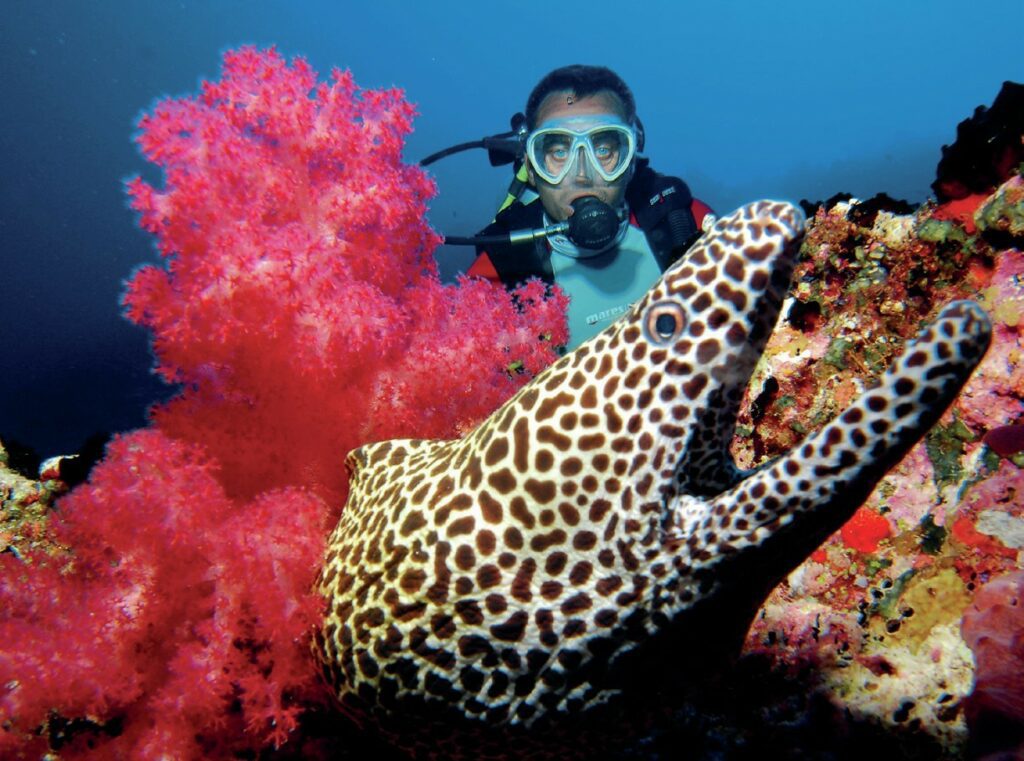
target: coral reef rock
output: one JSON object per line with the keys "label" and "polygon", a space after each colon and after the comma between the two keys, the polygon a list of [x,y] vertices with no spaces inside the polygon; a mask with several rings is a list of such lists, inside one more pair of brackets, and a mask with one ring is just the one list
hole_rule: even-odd
{"label": "coral reef rock", "polygon": [[[1023,736],[1020,692],[1009,689],[1024,671],[1019,632],[1020,610],[967,614],[980,587],[1006,573],[1019,573],[1024,561],[1024,475],[1020,428],[1024,419],[1024,255],[1013,245],[1020,233],[1022,178],[1015,174],[950,215],[947,205],[925,204],[910,215],[881,212],[857,224],[855,199],[819,209],[810,224],[785,321],[776,329],[752,381],[734,450],[739,461],[750,466],[785,449],[805,431],[816,428],[876,377],[906,336],[951,298],[973,298],[983,304],[994,325],[993,345],[954,405],[927,436],[881,482],[855,516],[774,591],[748,635],[744,658],[797,678],[809,690],[801,702],[806,717],[827,716],[814,731],[830,732],[838,721],[854,749],[881,750],[873,738],[886,737],[904,752],[954,759],[980,753],[1015,753]],[[970,700],[976,682],[986,692],[981,700]],[[830,711],[813,713],[815,700],[829,704]],[[1010,620],[1018,626],[1016,643],[1007,633]],[[764,720],[773,715],[767,706],[758,707]],[[961,617],[972,637],[960,635]],[[986,638],[986,624],[999,631]]]}

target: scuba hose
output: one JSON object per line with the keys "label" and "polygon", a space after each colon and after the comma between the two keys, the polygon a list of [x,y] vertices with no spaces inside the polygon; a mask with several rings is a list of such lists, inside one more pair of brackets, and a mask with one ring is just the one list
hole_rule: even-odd
{"label": "scuba hose", "polygon": [[511,131],[487,137],[474,141],[468,141],[434,153],[421,160],[419,164],[426,167],[440,159],[459,152],[476,148],[483,148],[487,150],[490,163],[495,167],[511,163],[521,158],[523,154],[525,142],[527,136],[526,119],[524,113],[515,113],[510,120]]}
{"label": "scuba hose", "polygon": [[[441,159],[459,152],[476,148],[483,148],[487,150],[490,164],[495,167],[511,163],[516,163],[516,171],[503,201],[498,209],[498,214],[519,199],[527,186],[528,178],[526,166],[522,159],[527,132],[525,115],[521,112],[513,115],[510,121],[510,131],[472,141],[463,142],[429,155],[419,162],[420,166],[427,166]],[[445,236],[445,245],[476,245],[501,244],[510,242],[506,236]],[[534,235],[517,236],[513,243],[522,243],[553,232]],[[538,231],[518,231],[521,233]]]}
{"label": "scuba hose", "polygon": [[427,166],[441,159],[459,152],[476,148],[482,148],[487,149],[492,166],[498,166],[512,162],[520,150],[521,142],[517,132],[507,132],[497,135],[483,138],[479,140],[464,142],[434,153],[426,157],[418,163],[422,166]]}

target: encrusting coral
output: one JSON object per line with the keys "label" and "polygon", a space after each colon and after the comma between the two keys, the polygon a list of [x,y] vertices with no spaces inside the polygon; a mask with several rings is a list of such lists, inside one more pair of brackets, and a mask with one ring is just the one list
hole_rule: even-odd
{"label": "encrusting coral", "polygon": [[[182,392],[154,411],[152,427],[116,437],[86,483],[64,496],[56,478],[33,481],[2,471],[0,588],[0,756],[217,758],[262,755],[328,756],[356,743],[351,731],[326,744],[314,719],[328,709],[307,641],[321,618],[321,600],[311,593],[327,531],[348,492],[342,457],[365,442],[404,436],[451,438],[471,428],[556,356],[553,347],[565,340],[564,299],[534,282],[513,299],[482,281],[440,284],[431,255],[438,239],[423,220],[432,183],[399,155],[413,112],[396,91],[359,91],[346,73],[320,84],[307,63],[248,48],[226,54],[221,81],[205,84],[199,96],[163,101],[139,124],[142,149],[165,172],[165,188],[130,182],[132,202],[167,262],[135,273],[125,298],[130,318],[152,330],[158,371]],[[694,757],[725,757],[768,746],[834,754],[838,734],[846,748],[957,757],[981,749],[978,729],[992,712],[1019,723],[1020,695],[1004,688],[1021,667],[1011,586],[1020,574],[1024,452],[1017,427],[1024,425],[1024,304],[1019,126],[1011,106],[993,120],[1016,134],[994,140],[983,122],[977,150],[999,147],[992,172],[967,159],[946,164],[939,201],[910,212],[861,203],[828,204],[814,211],[783,317],[749,388],[733,448],[740,465],[751,465],[789,448],[870,385],[907,339],[949,299],[975,298],[994,324],[993,347],[941,423],[882,482],[853,518],[777,589],[759,613],[737,666],[707,684],[704,703],[671,716],[634,757],[668,756],[684,744]],[[974,167],[971,178],[957,178],[956,163]],[[527,373],[506,372],[518,360]]]}

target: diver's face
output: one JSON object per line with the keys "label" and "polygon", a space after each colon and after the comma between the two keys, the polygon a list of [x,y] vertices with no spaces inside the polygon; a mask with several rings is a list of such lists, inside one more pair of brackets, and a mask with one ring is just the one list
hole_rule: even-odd
{"label": "diver's face", "polygon": [[[558,184],[552,184],[539,177],[528,162],[528,177],[531,185],[536,189],[547,215],[552,221],[559,222],[566,220],[573,212],[571,203],[578,198],[585,196],[593,196],[615,208],[622,203],[626,187],[633,174],[632,166],[623,174],[612,182],[608,182],[595,172],[581,156],[572,169]],[[538,126],[562,119],[577,119],[584,117],[613,118],[624,122],[626,118],[625,111],[618,96],[608,90],[578,99],[571,91],[560,91],[549,94],[542,102],[537,113],[536,122]]]}

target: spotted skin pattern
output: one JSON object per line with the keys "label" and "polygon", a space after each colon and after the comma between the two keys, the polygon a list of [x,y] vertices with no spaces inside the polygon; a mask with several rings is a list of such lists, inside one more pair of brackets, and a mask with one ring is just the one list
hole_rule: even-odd
{"label": "spotted skin pattern", "polygon": [[368,445],[350,453],[351,495],[330,541],[319,587],[330,605],[316,648],[344,711],[372,723],[398,745],[423,758],[594,757],[595,749],[643,728],[644,720],[702,674],[733,656],[767,591],[845,521],[883,475],[935,422],[983,355],[991,332],[985,315],[973,302],[953,302],[909,346],[879,382],[836,419],[788,454],[750,473],[736,469],[728,449],[743,392],[778,315],[803,233],[803,215],[790,204],[762,200],[720,220],[622,319],[545,370],[467,436],[455,441],[399,440]]}

